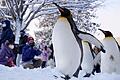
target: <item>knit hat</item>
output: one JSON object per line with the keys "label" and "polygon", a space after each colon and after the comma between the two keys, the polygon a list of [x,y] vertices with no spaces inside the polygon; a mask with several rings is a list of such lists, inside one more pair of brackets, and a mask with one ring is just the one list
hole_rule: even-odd
{"label": "knit hat", "polygon": [[6,20],[2,21],[2,24],[6,24],[6,27],[10,27],[10,21],[9,20]]}
{"label": "knit hat", "polygon": [[6,45],[13,44],[15,43],[11,40],[6,40],[5,43]]}
{"label": "knit hat", "polygon": [[27,39],[28,43],[30,40],[34,40],[34,38],[32,37],[28,37],[28,41]]}

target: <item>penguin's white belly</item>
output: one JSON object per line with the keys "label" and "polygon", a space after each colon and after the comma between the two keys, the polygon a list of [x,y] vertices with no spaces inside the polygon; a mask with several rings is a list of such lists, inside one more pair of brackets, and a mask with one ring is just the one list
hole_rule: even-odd
{"label": "penguin's white belly", "polygon": [[92,54],[90,50],[90,48],[87,42],[83,42],[82,40],[83,48],[83,60],[81,65],[82,69],[83,70],[87,73],[91,73],[93,69],[94,65],[93,62],[93,58]]}
{"label": "penguin's white belly", "polygon": [[53,30],[52,41],[53,42],[54,52],[56,64],[57,69],[61,70],[59,71],[66,75],[72,76],[74,74],[78,67],[80,63],[81,53],[81,51],[77,42],[71,30],[70,24],[68,22],[66,18],[59,18]]}
{"label": "penguin's white belly", "polygon": [[115,38],[107,38],[103,40],[103,44],[106,51],[106,53],[102,53],[101,56],[101,68],[102,72],[112,73],[113,72],[120,73],[120,67],[119,69],[120,65],[120,53],[117,45],[114,39]]}

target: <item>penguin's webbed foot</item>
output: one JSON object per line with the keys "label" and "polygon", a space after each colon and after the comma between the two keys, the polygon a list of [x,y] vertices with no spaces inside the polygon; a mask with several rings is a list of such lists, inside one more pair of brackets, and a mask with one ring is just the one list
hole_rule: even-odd
{"label": "penguin's webbed foot", "polygon": [[85,73],[87,74],[82,77],[90,77],[91,74],[89,73]]}
{"label": "penguin's webbed foot", "polygon": [[95,67],[94,65],[94,72],[99,73],[101,72],[100,65],[98,63]]}
{"label": "penguin's webbed foot", "polygon": [[95,75],[96,68],[95,64],[92,72],[93,75]]}
{"label": "penguin's webbed foot", "polygon": [[70,79],[69,75],[65,75],[65,77],[62,76],[60,77],[66,80],[69,80]]}
{"label": "penguin's webbed foot", "polygon": [[78,78],[79,72],[81,69],[82,71],[82,67],[80,65],[77,70],[73,75],[74,77]]}
{"label": "penguin's webbed foot", "polygon": [[95,71],[93,71],[92,74],[95,75]]}
{"label": "penguin's webbed foot", "polygon": [[53,75],[55,78],[56,79],[59,77],[55,75]]}

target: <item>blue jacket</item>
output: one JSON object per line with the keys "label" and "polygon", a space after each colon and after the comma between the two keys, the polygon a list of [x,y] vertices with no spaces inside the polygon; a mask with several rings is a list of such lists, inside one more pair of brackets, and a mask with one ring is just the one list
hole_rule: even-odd
{"label": "blue jacket", "polygon": [[33,60],[35,55],[37,56],[41,54],[41,52],[39,50],[35,49],[28,44],[27,44],[23,47],[22,52],[22,61],[25,62],[32,60]]}

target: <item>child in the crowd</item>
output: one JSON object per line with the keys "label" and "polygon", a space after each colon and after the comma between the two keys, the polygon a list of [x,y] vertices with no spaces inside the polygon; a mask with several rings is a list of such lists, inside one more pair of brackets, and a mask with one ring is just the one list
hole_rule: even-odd
{"label": "child in the crowd", "polygon": [[42,68],[46,67],[46,63],[48,60],[49,56],[50,56],[52,51],[50,49],[50,47],[49,49],[46,45],[43,49],[41,56],[42,60]]}
{"label": "child in the crowd", "polygon": [[7,40],[6,42],[2,44],[0,52],[0,64],[11,67],[15,66],[14,61],[13,61],[15,57],[13,51],[12,50],[14,47],[13,42]]}

